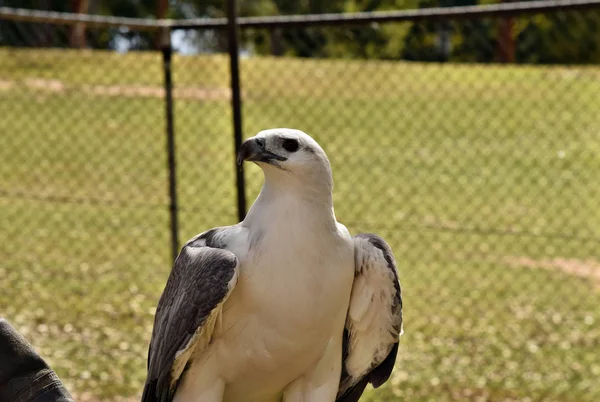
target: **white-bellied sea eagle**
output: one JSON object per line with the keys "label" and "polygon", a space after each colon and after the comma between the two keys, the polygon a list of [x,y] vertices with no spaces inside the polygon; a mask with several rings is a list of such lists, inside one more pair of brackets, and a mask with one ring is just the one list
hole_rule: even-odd
{"label": "white-bellied sea eagle", "polygon": [[401,291],[392,250],[383,239],[373,234],[362,234],[352,237],[344,225],[335,220],[332,197],[333,181],[329,159],[315,140],[301,131],[290,129],[264,130],[243,143],[238,154],[238,162],[253,161],[263,170],[265,179],[262,190],[243,221],[232,226],[214,228],[197,235],[184,245],[175,262],[157,307],[148,357],[148,374],[141,400],[167,402],[357,402],[369,382],[376,388],[387,381],[393,369],[403,328]]}

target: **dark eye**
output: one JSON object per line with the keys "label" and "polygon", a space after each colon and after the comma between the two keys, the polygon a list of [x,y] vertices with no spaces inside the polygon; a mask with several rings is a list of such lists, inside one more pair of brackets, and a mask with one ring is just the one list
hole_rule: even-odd
{"label": "dark eye", "polygon": [[292,139],[285,139],[283,142],[282,147],[286,150],[290,152],[295,152],[298,150],[299,146],[298,142],[296,140]]}

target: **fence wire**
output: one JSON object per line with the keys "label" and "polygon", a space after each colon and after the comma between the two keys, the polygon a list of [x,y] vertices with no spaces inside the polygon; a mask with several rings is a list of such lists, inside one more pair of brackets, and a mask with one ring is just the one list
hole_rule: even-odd
{"label": "fence wire", "polygon": [[[600,326],[600,195],[597,184],[600,167],[600,13],[596,11],[554,11],[534,15],[451,21],[404,22],[360,27],[314,27],[244,28],[241,33],[241,80],[245,137],[271,127],[294,127],[310,133],[326,150],[334,168],[336,217],[354,233],[375,231],[389,241],[398,261],[405,298],[405,331],[397,365],[388,385],[367,395],[366,400],[591,401],[600,400]],[[170,269],[169,208],[162,58],[153,49],[153,33],[95,28],[86,29],[86,49],[72,49],[72,27],[0,20],[0,256],[0,312],[36,346],[79,400],[139,396],[145,376],[146,354],[156,305]],[[225,31],[191,30],[173,32],[173,75],[180,237],[184,240],[208,228],[236,223],[235,170],[229,64]],[[247,167],[248,199],[252,203],[263,181],[259,168]]]}

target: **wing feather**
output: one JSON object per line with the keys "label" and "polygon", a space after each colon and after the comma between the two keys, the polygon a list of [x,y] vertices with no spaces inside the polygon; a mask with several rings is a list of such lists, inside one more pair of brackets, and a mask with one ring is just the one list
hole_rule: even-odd
{"label": "wing feather", "polygon": [[[224,303],[237,282],[238,272],[238,261],[235,255],[227,250],[212,247],[206,236],[199,235],[185,245],[176,260],[158,304],[148,356],[148,374],[142,398],[143,402],[172,401],[180,377],[185,370],[191,357],[196,349],[206,347],[209,342],[218,316]],[[212,235],[210,231],[206,234]]]}
{"label": "wing feather", "polygon": [[380,237],[372,234],[361,234],[354,237],[355,255],[355,276],[344,334],[342,375],[336,402],[357,402],[369,382],[376,388],[387,381],[393,369],[398,351],[399,338],[403,332],[402,313],[402,298],[395,260],[389,245]]}

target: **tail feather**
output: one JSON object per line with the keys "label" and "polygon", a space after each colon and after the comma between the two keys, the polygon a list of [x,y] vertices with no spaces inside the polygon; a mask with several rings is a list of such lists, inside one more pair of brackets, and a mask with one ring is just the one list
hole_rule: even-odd
{"label": "tail feather", "polygon": [[368,376],[365,376],[357,383],[348,389],[341,395],[336,399],[336,402],[358,402],[366,387],[369,381]]}
{"label": "tail feather", "polygon": [[143,392],[141,400],[141,402],[159,402],[159,400],[156,394],[157,387],[157,380],[153,380],[146,383]]}

